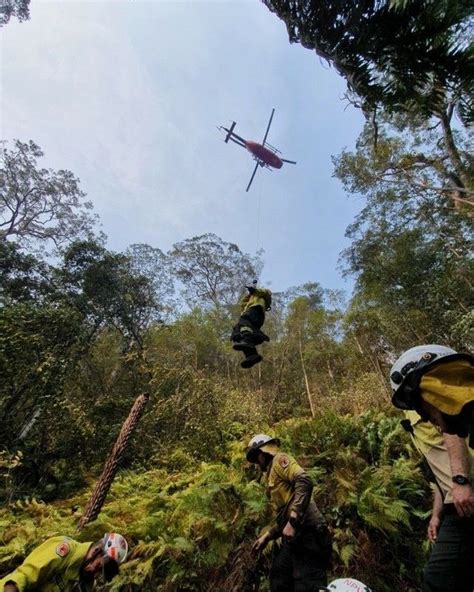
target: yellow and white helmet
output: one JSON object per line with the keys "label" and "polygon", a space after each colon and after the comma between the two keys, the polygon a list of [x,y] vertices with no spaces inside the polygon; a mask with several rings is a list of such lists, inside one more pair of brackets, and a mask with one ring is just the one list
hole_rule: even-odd
{"label": "yellow and white helmet", "polygon": [[417,409],[417,403],[419,399],[419,393],[418,389],[422,376],[437,364],[462,359],[466,359],[472,363],[473,358],[467,354],[461,354],[448,347],[436,344],[428,344],[414,347],[404,352],[397,360],[392,367],[390,373],[390,380],[393,392],[392,401],[393,405],[403,410]]}

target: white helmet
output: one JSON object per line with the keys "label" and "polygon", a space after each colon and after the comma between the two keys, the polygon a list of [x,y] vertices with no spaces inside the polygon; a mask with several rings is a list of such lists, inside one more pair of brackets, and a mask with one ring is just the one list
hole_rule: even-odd
{"label": "white helmet", "polygon": [[392,403],[397,407],[401,409],[415,409],[418,398],[418,388],[422,375],[434,364],[438,364],[441,360],[445,361],[463,358],[471,359],[471,357],[465,354],[459,354],[454,350],[448,347],[435,344],[428,344],[414,347],[408,350],[401,355],[392,367],[390,373],[390,380],[393,391]]}
{"label": "white helmet", "polygon": [[268,444],[272,443],[279,447],[281,441],[277,438],[273,438],[265,434],[256,434],[250,441],[247,447],[246,452],[246,457],[249,462],[256,463],[256,454],[259,449]]}
{"label": "white helmet", "polygon": [[350,578],[342,578],[334,581],[330,583],[327,589],[332,592],[371,592],[369,588],[364,584],[357,580]]}
{"label": "white helmet", "polygon": [[103,549],[104,555],[108,556],[119,564],[123,563],[127,557],[128,551],[128,544],[125,538],[120,534],[111,532],[105,534],[102,540]]}

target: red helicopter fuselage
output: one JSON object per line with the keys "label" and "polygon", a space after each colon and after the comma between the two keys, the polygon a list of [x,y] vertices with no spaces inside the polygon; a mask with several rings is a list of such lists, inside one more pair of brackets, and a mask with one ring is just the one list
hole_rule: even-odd
{"label": "red helicopter fuselage", "polygon": [[252,183],[256,173],[259,167],[269,167],[281,169],[284,163],[296,164],[296,162],[277,156],[281,152],[266,142],[275,109],[273,108],[262,143],[259,143],[251,140],[247,140],[233,131],[237,123],[234,120],[229,128],[221,126],[218,129],[226,132],[225,143],[230,141],[244,148],[253,155],[256,162],[252,175],[246,189],[248,191]]}
{"label": "red helicopter fuselage", "polygon": [[254,141],[249,140],[245,140],[245,145],[248,151],[265,164],[274,168],[279,169],[283,166],[283,162],[273,151],[266,147]]}

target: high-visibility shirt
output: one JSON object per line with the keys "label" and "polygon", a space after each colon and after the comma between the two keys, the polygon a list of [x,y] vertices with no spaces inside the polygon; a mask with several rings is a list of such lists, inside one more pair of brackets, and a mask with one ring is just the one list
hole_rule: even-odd
{"label": "high-visibility shirt", "polygon": [[[441,491],[444,503],[452,503],[452,473],[449,458],[442,433],[430,422],[424,422],[416,411],[404,411],[405,417],[409,420],[412,427],[412,434],[413,440],[417,448],[426,460],[436,480],[436,483]],[[470,474],[471,481],[474,482],[474,450],[469,448],[469,453],[471,461]]]}
{"label": "high-visibility shirt", "polygon": [[[273,458],[266,472],[267,495],[277,515],[277,523],[271,530],[272,537],[276,537],[285,525],[292,511],[296,513],[300,522],[309,526],[316,526],[324,523],[324,518],[317,508],[315,502],[311,499],[313,486],[312,480],[294,458],[279,451]],[[263,451],[267,450],[262,446]]]}
{"label": "high-visibility shirt", "polygon": [[11,582],[15,584],[20,592],[32,591],[37,592],[90,592],[94,585],[81,583],[80,578],[80,569],[92,543],[80,543],[70,538],[62,536],[56,536],[47,540],[32,551],[18,568],[0,580],[0,592],[3,592],[5,585]]}
{"label": "high-visibility shirt", "polygon": [[247,294],[240,299],[240,304],[242,313],[243,313],[253,306],[261,306],[264,311],[271,306],[271,291],[267,289],[263,288],[254,288],[251,293]]}

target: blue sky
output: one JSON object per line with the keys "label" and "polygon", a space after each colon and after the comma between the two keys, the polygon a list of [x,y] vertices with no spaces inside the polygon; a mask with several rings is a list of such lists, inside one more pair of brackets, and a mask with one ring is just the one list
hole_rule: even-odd
{"label": "blue sky", "polygon": [[[336,269],[339,252],[348,244],[343,232],[363,204],[357,199],[345,195],[340,182],[333,178],[331,157],[346,147],[352,149],[363,124],[362,114],[342,100],[346,83],[313,53],[289,42],[284,23],[257,1],[173,2],[145,1],[31,1],[31,21],[20,24],[13,19],[0,33],[2,82],[0,121],[2,139],[34,140],[45,151],[47,167],[71,169],[81,180],[81,185],[99,215],[111,249],[122,250],[132,243],[145,242],[166,251],[175,242],[210,231],[254,254],[257,248],[265,249],[265,267],[262,277],[275,291],[309,281],[317,281],[325,288],[352,288]],[[286,165],[278,171],[259,170],[249,193],[244,193],[254,165],[247,151],[233,144],[225,144],[215,126],[237,121],[236,133],[261,142],[273,106],[276,110],[268,141],[282,151],[284,157],[298,161],[296,166]]]}

